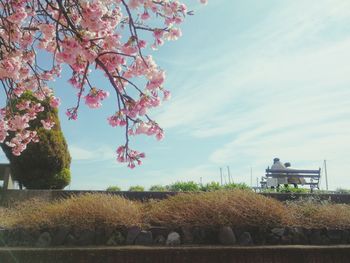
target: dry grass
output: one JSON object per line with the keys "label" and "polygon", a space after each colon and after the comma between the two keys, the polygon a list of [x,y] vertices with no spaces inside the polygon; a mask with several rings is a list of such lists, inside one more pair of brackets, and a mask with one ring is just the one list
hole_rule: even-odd
{"label": "dry grass", "polygon": [[1,207],[0,208],[0,227],[3,227],[8,225],[9,215],[8,209]]}
{"label": "dry grass", "polygon": [[96,226],[123,227],[138,225],[142,223],[141,205],[137,202],[133,202],[121,197],[103,194],[87,194],[51,203],[35,200],[31,200],[23,203],[11,209],[6,209],[3,214],[0,220],[0,225],[10,228],[19,227],[30,228],[53,227],[61,225],[66,225],[84,229],[93,228]]}
{"label": "dry grass", "polygon": [[283,204],[275,200],[254,193],[249,191],[238,190],[232,191],[221,191],[204,193],[190,194],[182,194],[160,201],[149,204],[146,214],[146,219],[148,223],[152,224],[170,226],[182,226],[186,225],[199,226],[218,226],[222,225],[238,227],[252,226],[269,227],[285,224],[285,208]]}
{"label": "dry grass", "polygon": [[50,203],[37,200],[32,200],[22,203],[11,208],[0,208],[0,227],[13,228],[19,227],[35,229],[40,228],[54,227],[65,225],[83,229],[92,229],[97,226],[114,227],[128,227],[138,225],[158,225],[170,227],[191,226],[217,227],[222,225],[236,227],[243,227],[258,226],[262,228],[267,228],[281,226],[301,226],[309,228],[321,228],[326,227],[336,229],[350,228],[350,205],[336,204],[325,204],[309,201],[293,202],[285,204],[273,199],[262,196],[249,191],[239,190],[224,191],[200,193],[180,194],[164,200],[145,203],[134,202],[118,196],[105,194],[87,194]]}
{"label": "dry grass", "polygon": [[343,204],[317,203],[308,201],[306,202],[299,202],[289,203],[286,207],[288,213],[289,223],[292,226],[302,226],[308,228],[321,228],[325,227],[335,229],[346,229],[350,228],[350,205]]}

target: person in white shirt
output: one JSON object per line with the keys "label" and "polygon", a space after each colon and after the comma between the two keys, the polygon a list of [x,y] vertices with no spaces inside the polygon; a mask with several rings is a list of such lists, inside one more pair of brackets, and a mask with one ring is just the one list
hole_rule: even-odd
{"label": "person in white shirt", "polygon": [[271,170],[285,170],[286,168],[282,162],[281,162],[279,158],[274,158],[273,161],[273,165],[271,166]]}
{"label": "person in white shirt", "polygon": [[[274,158],[273,160],[273,164],[270,169],[271,170],[286,170],[286,168],[282,162],[281,162],[279,158]],[[282,180],[283,181],[287,181],[287,177],[282,173],[280,174],[278,174],[277,181],[278,179],[277,188],[278,190],[280,186],[280,183],[278,183]]]}

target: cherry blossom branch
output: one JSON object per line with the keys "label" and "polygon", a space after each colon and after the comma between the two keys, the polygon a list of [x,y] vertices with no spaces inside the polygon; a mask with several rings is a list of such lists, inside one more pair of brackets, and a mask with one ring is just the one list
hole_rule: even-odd
{"label": "cherry blossom branch", "polygon": [[[48,86],[49,81],[59,77],[64,66],[73,72],[68,82],[78,90],[76,106],[67,110],[68,119],[76,119],[83,99],[89,108],[98,108],[109,95],[108,91],[98,88],[98,82],[94,84],[90,76],[90,68],[101,69],[116,93],[116,113],[107,119],[112,128],[117,126],[125,128],[125,143],[117,149],[117,161],[126,162],[130,168],[134,168],[136,164],[140,164],[145,154],[129,148],[131,136],[142,134],[154,136],[159,140],[164,136],[163,129],[148,115],[150,110],[161,105],[162,100],[167,100],[171,94],[164,88],[165,72],[157,66],[147,48],[147,42],[139,37],[149,33],[155,42],[151,43],[151,49],[156,49],[167,40],[175,40],[182,35],[177,27],[183,20],[186,15],[190,14],[185,5],[177,0],[157,0],[153,1],[137,0],[93,0],[89,1],[67,0],[0,0],[0,78],[6,98],[6,104],[0,111],[0,143],[6,143],[15,155],[20,155],[28,143],[37,141],[37,137],[30,129],[30,124],[43,109],[40,102],[47,100],[54,109],[61,103]],[[52,65],[47,69],[39,63],[37,53],[42,51],[51,55]],[[40,101],[34,104],[22,96],[29,93]],[[43,128],[50,129],[54,123],[49,119],[43,121]],[[207,1],[199,0],[203,3]]]}

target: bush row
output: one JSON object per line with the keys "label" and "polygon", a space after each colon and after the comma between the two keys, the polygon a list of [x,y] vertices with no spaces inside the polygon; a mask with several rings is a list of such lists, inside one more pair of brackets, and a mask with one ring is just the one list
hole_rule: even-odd
{"label": "bush row", "polygon": [[17,205],[11,208],[0,208],[0,227],[7,228],[19,228],[42,229],[63,226],[85,229],[93,229],[97,226],[119,228],[134,226],[160,226],[176,228],[184,226],[214,227],[227,226],[235,228],[258,227],[264,229],[276,227],[294,227],[317,228],[350,229],[350,206],[344,204],[316,203],[312,201],[305,201],[285,203],[245,190],[235,190],[231,191],[220,191],[196,193],[185,193],[176,195],[163,200],[152,200],[144,203],[131,201],[119,196],[104,194],[88,194],[57,201],[51,203],[35,200],[28,201]]}
{"label": "bush row", "polygon": [[[243,183],[233,183],[221,185],[217,182],[213,182],[205,184],[206,185],[196,183],[192,181],[183,182],[179,181],[169,185],[155,185],[151,186],[148,190],[154,192],[163,192],[167,191],[174,192],[198,192],[202,191],[205,192],[209,192],[221,190],[243,189],[246,190],[251,188]],[[131,186],[127,191],[145,191],[145,187],[137,185],[135,186]],[[111,186],[106,189],[108,191],[121,191],[121,188],[117,186]]]}
{"label": "bush row", "polygon": [[[169,185],[153,185],[146,190],[153,192],[164,192],[168,191],[173,192],[209,192],[223,190],[241,189],[245,190],[252,189],[247,184],[243,183],[231,183],[223,185],[217,182],[212,182],[205,184],[201,184],[191,181],[183,182],[179,181]],[[278,189],[266,189],[261,192],[268,193],[273,193],[277,192],[282,193],[311,193],[310,189],[299,187],[301,188],[296,188],[292,186],[288,185],[289,186],[282,186]],[[350,194],[350,190],[346,189],[339,188],[334,191],[314,190],[313,193],[324,194]],[[138,185],[128,187],[128,191],[144,191],[147,189],[145,187]],[[109,186],[105,191],[123,191],[119,186],[115,185],[116,186]]]}

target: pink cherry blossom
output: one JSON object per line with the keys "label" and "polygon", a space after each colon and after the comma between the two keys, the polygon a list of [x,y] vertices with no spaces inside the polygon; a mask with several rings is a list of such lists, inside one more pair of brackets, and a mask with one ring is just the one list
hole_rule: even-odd
{"label": "pink cherry blossom", "polygon": [[102,104],[99,102],[105,99],[109,96],[109,93],[105,91],[96,89],[97,88],[92,88],[89,93],[89,94],[84,97],[85,99],[85,103],[91,108],[99,108]]}
{"label": "pink cherry blossom", "polygon": [[54,96],[53,95],[50,99],[50,106],[53,108],[58,108],[60,104],[60,99]]}
{"label": "pink cherry blossom", "polygon": [[1,118],[0,119],[0,144],[1,142],[2,144],[8,135],[8,131],[7,133],[8,129],[7,122],[5,121]]}
{"label": "pink cherry blossom", "polygon": [[77,115],[77,110],[74,108],[69,108],[71,109],[67,109],[66,114],[69,119],[73,120],[77,120],[78,114]]}
{"label": "pink cherry blossom", "polygon": [[22,115],[24,116],[18,115],[16,115],[8,121],[8,126],[10,131],[21,131],[29,127],[28,121],[29,123],[29,119],[28,115]]}
{"label": "pink cherry blossom", "polygon": [[41,120],[42,126],[45,128],[43,129],[50,130],[55,124],[52,120],[48,119],[47,119],[45,120]]}
{"label": "pink cherry blossom", "polygon": [[15,13],[14,13],[11,15],[7,17],[7,20],[15,24],[19,24],[20,23],[27,17],[27,13],[26,13],[24,8],[18,8]]}
{"label": "pink cherry blossom", "polygon": [[163,95],[164,95],[163,99],[166,101],[170,99],[171,98],[171,94],[170,91],[166,90],[163,90]]}
{"label": "pink cherry blossom", "polygon": [[180,29],[178,28],[171,28],[173,29],[169,29],[171,30],[165,34],[165,38],[168,40],[177,40],[180,36],[181,38],[182,33]]}
{"label": "pink cherry blossom", "polygon": [[141,15],[141,19],[144,20],[148,20],[150,18],[150,14],[146,11]]}
{"label": "pink cherry blossom", "polygon": [[145,154],[143,153],[141,153],[135,150],[132,150],[125,146],[119,146],[117,149],[116,154],[117,152],[117,161],[120,162],[124,163],[128,163],[128,167],[132,169],[136,167],[136,164],[139,165],[143,164],[141,159],[145,158]]}
{"label": "pink cherry blossom", "polygon": [[127,124],[126,119],[126,118],[125,114],[121,111],[120,111],[116,113],[116,114],[109,117],[108,116],[108,120],[109,124],[113,127],[120,126],[125,126]]}

